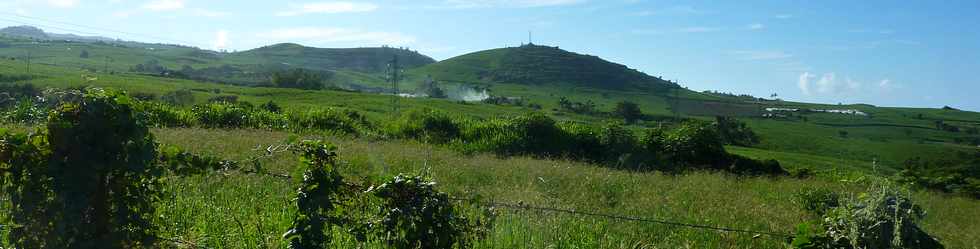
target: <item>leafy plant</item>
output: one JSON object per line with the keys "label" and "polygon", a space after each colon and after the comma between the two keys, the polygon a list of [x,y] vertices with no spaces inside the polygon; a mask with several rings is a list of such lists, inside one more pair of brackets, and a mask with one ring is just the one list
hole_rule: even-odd
{"label": "leafy plant", "polygon": [[373,195],[383,200],[382,202],[379,226],[388,244],[394,248],[403,249],[428,248],[444,248],[467,247],[469,242],[466,238],[467,220],[455,210],[447,194],[434,190],[435,183],[418,176],[412,176],[398,175],[391,180],[368,190]]}
{"label": "leafy plant", "polygon": [[340,224],[340,218],[334,215],[336,203],[343,186],[343,179],[337,171],[336,166],[336,149],[333,145],[317,141],[303,141],[301,145],[300,169],[301,175],[297,175],[293,179],[299,179],[299,187],[297,191],[295,200],[298,208],[292,223],[291,229],[284,234],[283,238],[289,241],[289,248],[302,249],[324,248],[331,239],[324,231],[331,226]]}
{"label": "leafy plant", "polygon": [[153,162],[156,160],[156,145],[146,125],[138,119],[128,97],[115,92],[88,88],[79,102],[64,103],[51,113],[46,128],[28,135],[5,134],[0,144],[0,164],[7,184],[2,187],[10,197],[13,227],[8,236],[13,246],[23,248],[126,248],[148,246],[154,244],[156,227],[150,222],[154,211],[153,203],[160,198],[159,178],[164,169]]}

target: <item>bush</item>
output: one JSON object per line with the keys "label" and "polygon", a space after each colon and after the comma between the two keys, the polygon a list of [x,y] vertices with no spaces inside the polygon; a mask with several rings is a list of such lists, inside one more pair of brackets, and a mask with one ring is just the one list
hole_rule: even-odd
{"label": "bush", "polygon": [[643,113],[637,104],[632,102],[626,101],[619,101],[616,105],[612,112],[616,117],[621,118],[627,123],[633,123],[643,117]]}
{"label": "bush", "polygon": [[261,105],[260,108],[264,110],[268,111],[272,113],[280,113],[282,112],[282,108],[277,104],[271,100],[270,101],[266,103]]}
{"label": "bush", "polygon": [[434,190],[435,183],[420,177],[398,175],[391,180],[367,191],[382,200],[379,226],[384,234],[388,244],[394,248],[404,249],[427,248],[467,248],[469,242],[466,236],[468,229],[468,221],[456,211],[447,194]]}
{"label": "bush", "polygon": [[460,128],[452,117],[442,112],[425,109],[404,111],[401,116],[396,120],[388,124],[386,130],[392,137],[418,139],[422,141],[440,144],[446,143],[452,140],[460,137],[462,133]]}
{"label": "bush", "polygon": [[715,127],[705,122],[697,121],[689,121],[682,124],[677,128],[665,134],[663,139],[664,155],[669,163],[690,166],[711,166],[718,165],[728,158],[720,138]]}
{"label": "bush", "polygon": [[340,219],[335,213],[335,206],[339,199],[343,188],[343,179],[337,171],[336,166],[336,148],[332,145],[317,141],[305,141],[301,144],[300,171],[292,179],[299,179],[297,193],[295,198],[297,210],[293,220],[291,229],[284,234],[283,238],[289,241],[289,248],[299,249],[324,248],[326,244],[330,242],[330,236],[324,231],[329,227],[341,224]]}
{"label": "bush", "polygon": [[165,94],[160,98],[163,102],[168,103],[172,105],[179,106],[186,106],[194,104],[195,101],[194,96],[192,91],[187,89],[182,89],[170,92]]}
{"label": "bush", "polygon": [[741,146],[752,146],[759,143],[759,137],[744,123],[732,117],[716,116],[716,120],[715,124],[717,127],[719,135],[725,144]]}
{"label": "bush", "polygon": [[138,106],[143,120],[147,122],[148,125],[159,127],[193,127],[197,123],[194,113],[184,110],[179,109],[169,105],[151,102],[141,102]]}
{"label": "bush", "polygon": [[8,235],[8,240],[17,248],[121,248],[150,247],[154,244],[156,228],[151,221],[154,213],[154,202],[161,197],[159,177],[164,170],[156,163],[156,146],[147,127],[136,117],[129,98],[119,93],[95,89],[85,91],[81,101],[64,103],[51,113],[46,128],[30,135],[18,135],[4,134],[0,142],[0,168],[4,169],[3,179],[7,182],[2,188],[10,197],[10,222],[14,223]]}
{"label": "bush", "polygon": [[373,127],[370,122],[358,112],[344,109],[326,108],[324,109],[315,109],[304,111],[290,113],[287,117],[289,122],[293,129],[313,129],[330,131],[341,134],[354,135],[360,135],[368,133]]}
{"label": "bush", "polygon": [[757,175],[755,176],[764,175],[772,176],[785,175],[789,175],[789,172],[782,168],[779,162],[773,159],[763,160],[765,161],[756,160],[737,155],[730,155],[729,164],[727,171],[733,173],[741,175]]}
{"label": "bush", "polygon": [[271,129],[283,129],[287,127],[288,121],[285,116],[261,110],[255,110],[246,105],[235,104],[224,102],[216,102],[207,104],[197,105],[192,108],[192,112],[200,125],[209,128],[248,128]]}
{"label": "bush", "polygon": [[[813,209],[826,208],[822,212],[822,222],[818,223],[820,234],[810,233],[798,233],[792,244],[798,248],[839,248],[843,247],[858,248],[943,248],[939,241],[927,234],[916,224],[924,215],[921,209],[912,203],[909,191],[885,180],[872,180],[868,192],[857,195],[841,196],[835,205],[826,205],[819,203],[810,204]],[[834,204],[828,200],[835,196],[821,193],[814,195],[817,202],[824,201],[828,204]]]}
{"label": "bush", "polygon": [[601,127],[598,135],[603,154],[601,159],[606,162],[614,163],[618,167],[632,166],[637,164],[631,158],[637,148],[637,144],[636,139],[632,132],[628,130],[619,123],[608,123]]}

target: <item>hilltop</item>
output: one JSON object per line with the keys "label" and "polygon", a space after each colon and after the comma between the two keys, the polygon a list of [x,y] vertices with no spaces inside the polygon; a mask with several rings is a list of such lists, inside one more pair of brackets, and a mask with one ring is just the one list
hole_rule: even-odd
{"label": "hilltop", "polygon": [[646,74],[621,64],[613,63],[596,56],[575,53],[553,47],[530,44],[517,47],[501,48],[482,51],[462,55],[420,68],[415,73],[427,74],[438,80],[449,81],[492,83],[509,83],[533,85],[544,85],[551,84],[615,90],[648,90],[659,91],[679,87],[678,85]]}
{"label": "hilltop", "polygon": [[407,49],[386,47],[340,48],[315,48],[292,43],[282,43],[240,52],[228,54],[225,59],[231,63],[264,64],[280,63],[298,67],[313,69],[341,69],[369,73],[377,73],[384,72],[388,63],[394,56],[398,56],[400,64],[403,68],[415,68],[436,62],[430,57]]}

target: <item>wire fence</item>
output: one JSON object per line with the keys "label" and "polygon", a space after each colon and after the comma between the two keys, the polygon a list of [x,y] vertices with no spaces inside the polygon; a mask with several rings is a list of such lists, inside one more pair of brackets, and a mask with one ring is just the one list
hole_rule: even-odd
{"label": "wire fence", "polygon": [[511,203],[488,201],[483,202],[453,197],[453,201],[470,203],[475,206],[495,208],[498,214],[496,227],[491,235],[476,244],[475,248],[679,248],[683,247],[704,248],[784,248],[791,234],[764,230],[753,230],[651,218],[630,214],[610,214],[559,208],[535,206],[521,203]]}

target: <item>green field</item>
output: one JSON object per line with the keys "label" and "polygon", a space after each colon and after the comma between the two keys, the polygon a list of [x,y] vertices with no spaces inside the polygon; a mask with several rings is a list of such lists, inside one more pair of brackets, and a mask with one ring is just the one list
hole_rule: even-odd
{"label": "green field", "polygon": [[[674,118],[713,120],[715,116],[736,116],[759,135],[760,143],[750,147],[726,146],[728,152],[756,159],[777,159],[788,171],[812,170],[817,176],[803,179],[788,177],[749,177],[717,172],[696,172],[674,175],[657,172],[635,172],[568,160],[459,153],[451,148],[408,140],[345,137],[311,131],[296,133],[272,130],[181,128],[157,128],[152,131],[160,143],[233,160],[245,160],[264,147],[286,143],[290,136],[325,139],[337,145],[344,177],[355,182],[373,182],[403,173],[430,175],[438,184],[438,189],[458,197],[482,197],[496,201],[749,230],[793,234],[798,223],[816,218],[794,202],[794,195],[806,188],[824,188],[849,193],[863,192],[865,177],[894,176],[907,158],[920,157],[929,160],[949,159],[961,152],[977,152],[979,147],[961,142],[979,135],[937,130],[936,120],[966,129],[980,127],[980,113],[953,110],[800,103],[776,100],[748,100],[672,88],[662,80],[584,55],[566,53],[546,46],[483,51],[439,62],[429,61],[422,55],[409,60],[405,86],[410,89],[429,75],[447,88],[464,85],[489,88],[494,96],[516,97],[541,106],[540,110],[524,106],[423,98],[400,98],[399,110],[429,108],[467,117],[486,118],[540,112],[559,120],[597,125],[614,119],[604,114],[575,114],[558,107],[559,98],[596,103],[596,109],[607,113],[618,101],[635,101],[649,118],[627,127],[638,132]],[[213,97],[232,95],[256,105],[272,101],[291,111],[330,107],[360,111],[372,122],[384,124],[397,118],[390,95],[354,91],[289,89],[221,84],[205,80],[176,79],[132,72],[128,69],[153,57],[168,68],[237,66],[243,68],[287,60],[291,67],[335,72],[334,85],[352,81],[367,86],[385,86],[381,64],[390,55],[373,50],[320,50],[288,44],[212,57],[210,51],[162,45],[153,49],[91,43],[38,42],[4,37],[0,39],[0,76],[16,79],[2,84],[32,84],[39,87],[64,88],[96,86],[158,96],[182,89],[191,89],[198,105]],[[170,176],[163,180],[167,196],[157,204],[156,224],[163,228],[162,237],[174,239],[177,247],[235,248],[280,248],[286,245],[281,235],[289,228],[295,208],[292,202],[295,187],[290,180],[275,176],[292,174],[298,162],[294,153],[279,153],[260,162],[272,175],[225,171],[185,177]],[[482,248],[786,248],[786,238],[731,232],[725,232],[534,211],[499,209],[501,215],[489,238],[475,246]],[[968,231],[980,231],[980,200],[925,190],[915,190],[914,201],[928,213],[921,225],[949,248],[978,248],[980,235]],[[763,118],[761,109],[767,108],[858,109],[869,116],[828,113],[791,113],[789,117]],[[333,231],[342,238],[336,248],[381,248],[381,243],[358,246],[338,231]],[[578,75],[561,74],[582,65],[602,70]],[[2,124],[2,128],[23,132],[33,129],[22,124]],[[25,50],[31,52],[32,64],[28,75]],[[546,73],[534,74],[534,67],[547,64]],[[603,85],[603,78],[614,78],[620,85]],[[78,57],[79,49],[91,53],[88,59]]]}

